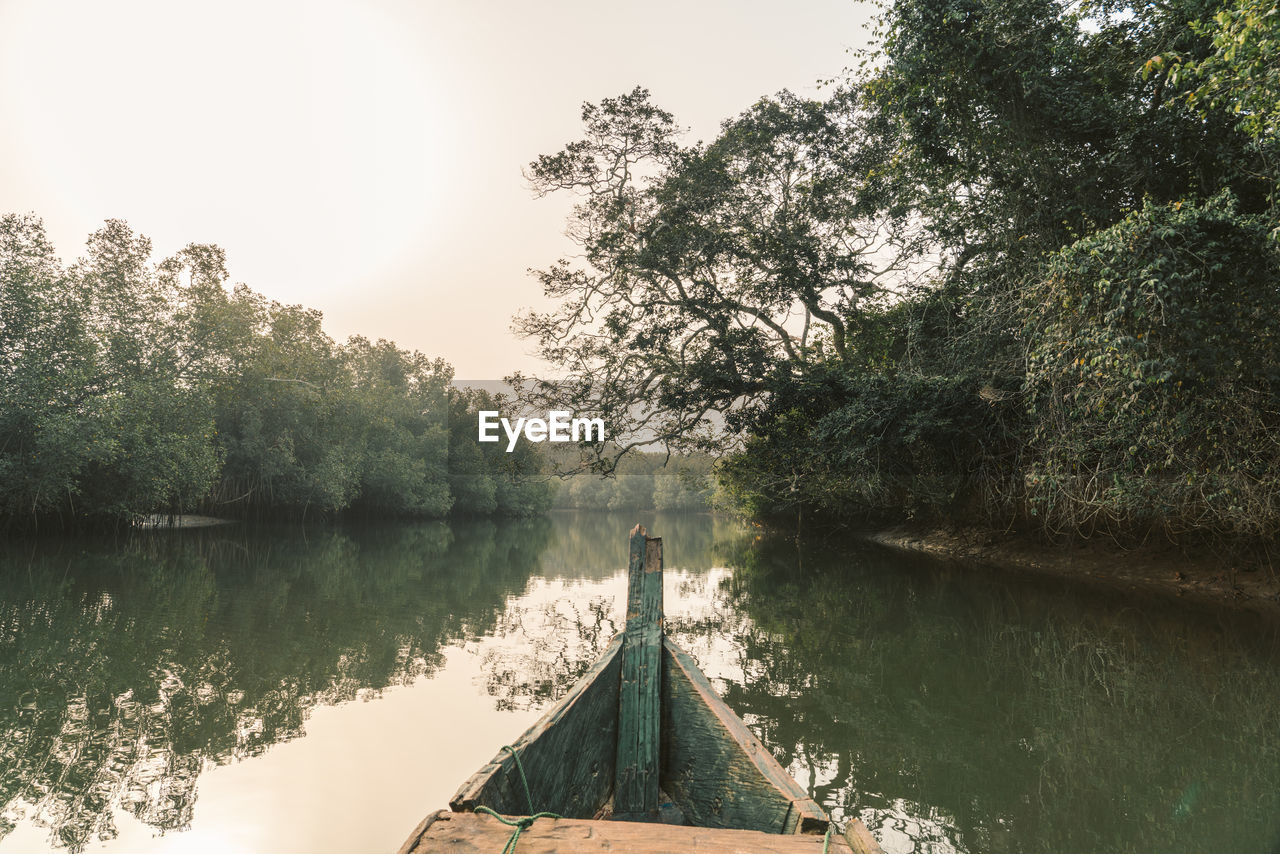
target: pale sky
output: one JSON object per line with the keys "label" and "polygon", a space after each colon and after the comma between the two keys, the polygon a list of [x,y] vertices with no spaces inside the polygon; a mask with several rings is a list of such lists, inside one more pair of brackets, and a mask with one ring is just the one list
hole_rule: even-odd
{"label": "pale sky", "polygon": [[795,2],[441,2],[437,0],[350,0],[184,2],[180,0],[0,0],[0,212],[36,212],[65,261],[80,256],[85,238],[108,218],[122,218],[154,241],[157,260],[191,242],[213,242],[226,249],[233,278],[274,299],[321,309],[330,335],[382,337],[452,362],[460,378],[489,379],[539,367],[530,345],[508,331],[513,313],[542,303],[538,285],[526,272],[572,250],[562,232],[570,200],[533,200],[520,169],[539,154],[553,152],[578,135],[580,105],[642,86],[689,131],[688,141],[713,137],[719,122],[783,87],[808,95],[852,61],[846,50],[866,44],[869,7],[852,0],[799,0]]}

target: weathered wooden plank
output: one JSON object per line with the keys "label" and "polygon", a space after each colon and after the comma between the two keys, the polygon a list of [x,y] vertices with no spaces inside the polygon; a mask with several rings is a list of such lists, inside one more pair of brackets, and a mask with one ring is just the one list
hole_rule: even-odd
{"label": "weathered wooden plank", "polygon": [[[519,754],[526,773],[535,811],[549,811],[573,818],[589,818],[606,803],[614,783],[617,730],[618,695],[622,637],[615,637],[599,661],[570,689],[569,693],[511,745]],[[512,756],[504,749],[461,786],[449,804],[454,811],[472,810],[481,804],[502,813],[527,814],[527,801]]]}
{"label": "weathered wooden plank", "polygon": [[[823,837],[819,835],[774,835],[757,831],[690,827],[643,823],[540,819],[521,835],[516,849],[519,854],[593,854],[599,852],[638,854],[671,854],[676,851],[703,854],[820,854],[823,849]],[[495,854],[503,849],[513,829],[486,815],[446,813],[430,825],[407,854],[449,851],[458,854]],[[837,833],[831,837],[828,851],[834,854],[850,854],[851,848]]]}
{"label": "weathered wooden plank", "polygon": [[439,810],[430,814],[420,822],[396,854],[410,854],[417,850],[422,850],[419,846],[420,841],[432,824],[441,817],[450,815],[447,810]]}
{"label": "weathered wooden plank", "polygon": [[850,820],[844,831],[844,839],[854,854],[884,854],[883,850],[862,822],[856,818]]}
{"label": "weathered wooden plank", "polygon": [[714,690],[691,657],[670,640],[665,639],[663,663],[662,784],[692,826],[751,829],[772,833],[824,834],[830,821],[822,809],[812,800]]}
{"label": "weathered wooden plank", "polygon": [[616,780],[614,794],[615,815],[648,814],[657,811],[660,764],[661,684],[661,650],[663,626],[662,569],[662,541],[648,536],[643,526],[638,525],[631,531],[627,620],[623,646],[619,698]]}

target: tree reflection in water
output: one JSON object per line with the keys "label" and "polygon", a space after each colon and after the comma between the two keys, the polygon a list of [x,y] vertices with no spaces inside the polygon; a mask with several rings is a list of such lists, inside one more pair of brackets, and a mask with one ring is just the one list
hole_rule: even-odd
{"label": "tree reflection in water", "polygon": [[623,623],[627,529],[638,520],[665,537],[669,632],[698,659],[727,700],[810,792],[838,818],[858,813],[891,852],[1157,852],[1172,850],[1274,851],[1280,836],[1280,679],[1275,628],[1245,619],[933,562],[856,544],[798,549],[795,541],[704,516],[633,517],[586,513],[508,524],[396,525],[305,531],[210,530],[134,538],[123,544],[6,545],[0,561],[0,835],[23,819],[45,826],[70,851],[113,836],[117,809],[162,832],[190,825],[201,771],[300,736],[313,706],[366,697],[436,672],[446,647],[460,645],[480,655],[478,691],[500,708],[536,712],[564,694]]}
{"label": "tree reflection in water", "polygon": [[540,599],[549,594],[556,597],[539,605],[522,604],[510,606],[499,621],[497,634],[505,641],[487,646],[483,656],[483,671],[486,675],[486,688],[500,710],[539,708],[557,700],[585,673],[602,653],[622,622],[615,614],[615,596],[594,596],[582,604],[565,588],[544,587],[541,591],[535,590],[531,598]]}
{"label": "tree reflection in water", "polygon": [[[1220,615],[1084,592],[1053,581],[1012,582],[1007,577],[852,544],[833,551],[806,550],[802,562],[793,541],[766,538],[737,554],[718,594],[721,646],[741,658],[740,676],[724,684],[725,697],[815,797],[838,817],[858,813],[891,851],[1044,851],[1060,852],[1206,850],[1273,851],[1280,837],[1280,688],[1274,628],[1236,614]],[[672,625],[671,630],[705,638],[710,625]]]}
{"label": "tree reflection in water", "polygon": [[[615,633],[625,625],[625,608],[628,522],[635,514],[564,513],[558,518],[569,523],[557,525],[554,539],[542,555],[542,579],[518,600],[509,601],[496,629],[497,641],[487,646],[484,655],[485,688],[501,709],[539,708],[558,700],[594,663]],[[701,514],[649,513],[635,517],[663,539],[668,580],[690,573],[700,576],[722,561],[725,550],[744,538],[744,526],[728,519]]]}
{"label": "tree reflection in water", "polygon": [[527,523],[367,527],[347,530],[247,532],[236,527],[135,537],[124,543],[9,544],[0,555],[0,838],[25,816],[52,830],[56,843],[77,852],[90,841],[115,837],[113,811],[118,808],[159,830],[183,829],[191,822],[198,774],[208,765],[251,756],[301,735],[310,707],[366,697],[434,671],[445,643],[495,630],[507,598],[523,590],[551,534],[545,521]]}

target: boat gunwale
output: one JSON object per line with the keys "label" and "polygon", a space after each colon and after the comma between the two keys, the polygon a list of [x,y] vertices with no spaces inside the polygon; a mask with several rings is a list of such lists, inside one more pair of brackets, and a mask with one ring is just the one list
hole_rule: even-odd
{"label": "boat gunwale", "polygon": [[[509,746],[520,755],[569,715],[591,688],[621,654],[624,634],[618,633],[611,640],[595,663],[574,683],[566,694],[545,712]],[[449,808],[455,812],[469,812],[482,805],[480,800],[486,788],[499,772],[512,779],[517,772],[517,762],[511,752],[503,748],[488,762],[464,781],[449,801]],[[608,777],[612,781],[612,770]]]}
{"label": "boat gunwale", "polygon": [[[779,762],[745,722],[719,694],[692,656],[669,637],[664,637],[664,646],[670,655],[672,666],[679,667],[703,706],[714,716],[724,735],[749,762],[761,779],[770,785],[789,805],[779,833],[824,834],[831,822],[825,810],[811,798],[795,779]],[[667,706],[669,686],[663,682],[663,704]],[[664,733],[664,757],[668,752],[668,738]],[[664,758],[664,779],[667,764]]]}

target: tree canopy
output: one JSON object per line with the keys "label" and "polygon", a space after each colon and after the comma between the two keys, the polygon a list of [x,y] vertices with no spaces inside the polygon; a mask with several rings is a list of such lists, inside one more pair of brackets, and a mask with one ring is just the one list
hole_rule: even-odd
{"label": "tree canopy", "polygon": [[[194,244],[155,264],[150,242],[120,221],[109,221],[89,238],[84,257],[69,266],[58,260],[38,218],[10,215],[0,218],[0,518],[11,524],[115,524],[148,514],[204,511],[224,516],[336,514],[342,511],[439,517],[451,512],[523,514],[548,506],[551,488],[536,478],[542,463],[533,449],[469,459],[464,434],[474,439],[475,405],[493,403],[452,387],[453,371],[444,361],[358,336],[341,345],[324,333],[320,312],[268,300],[242,284],[230,287],[225,255],[217,246]],[[489,502],[468,500],[478,490],[491,496]]]}
{"label": "tree canopy", "polygon": [[[563,260],[537,273],[546,295],[558,301],[555,310],[518,317],[517,330],[537,340],[543,356],[562,368],[565,376],[533,386],[532,399],[605,416],[622,450],[660,440],[673,448],[713,448],[722,441],[707,416],[734,411],[762,399],[777,381],[798,377],[820,362],[867,360],[858,338],[862,315],[908,285],[925,237],[903,211],[887,210],[868,203],[859,189],[875,153],[857,145],[858,100],[852,95],[822,103],[786,94],[761,101],[725,126],[712,144],[680,145],[673,116],[651,104],[648,92],[640,88],[583,109],[584,138],[532,163],[528,175],[537,192],[571,191],[580,195],[568,233],[582,252],[582,265]],[[598,466],[608,470],[614,463],[599,447]]]}
{"label": "tree canopy", "polygon": [[617,452],[655,442],[676,449],[728,450],[719,475],[745,508],[763,514],[801,507],[841,519],[934,517],[1080,533],[1264,536],[1275,529],[1279,414],[1275,411],[1270,319],[1280,315],[1274,39],[1280,14],[1255,0],[1180,0],[1167,4],[984,0],[891,0],[881,9],[875,46],[858,69],[817,100],[782,92],[727,120],[711,142],[685,144],[676,121],[641,89],[583,107],[584,137],[532,163],[528,176],[536,191],[579,194],[569,232],[580,254],[536,273],[556,308],[516,319],[558,372],[524,387],[530,399],[603,414],[628,441],[585,449],[597,469],[615,468]]}

